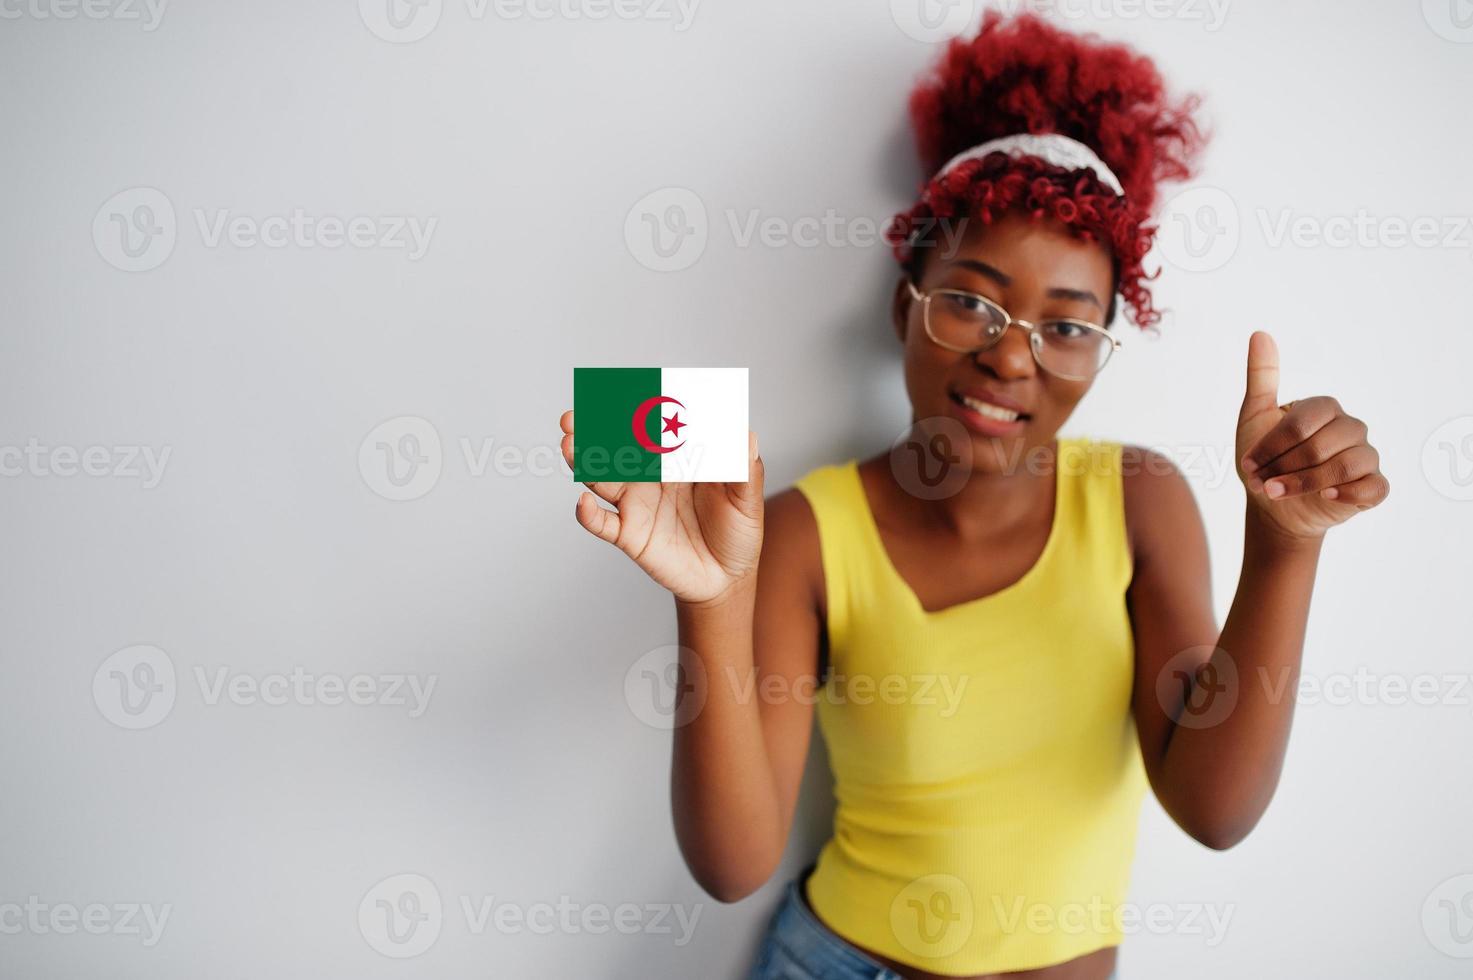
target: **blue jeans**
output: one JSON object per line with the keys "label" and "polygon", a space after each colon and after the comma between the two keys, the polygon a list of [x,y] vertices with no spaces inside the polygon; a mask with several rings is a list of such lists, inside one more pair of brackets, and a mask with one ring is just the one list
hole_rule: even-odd
{"label": "blue jeans", "polygon": [[[807,905],[800,891],[807,876],[807,869],[787,885],[783,897],[767,926],[749,980],[902,980],[901,976],[853,946],[825,926]],[[1117,980],[1116,972],[1112,971],[1109,980]]]}

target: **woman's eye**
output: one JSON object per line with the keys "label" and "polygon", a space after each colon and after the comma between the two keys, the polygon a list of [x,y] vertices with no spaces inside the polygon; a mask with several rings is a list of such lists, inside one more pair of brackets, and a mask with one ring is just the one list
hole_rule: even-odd
{"label": "woman's eye", "polygon": [[954,293],[947,295],[951,305],[959,312],[971,316],[990,316],[991,312],[990,308],[984,300],[975,295]]}
{"label": "woman's eye", "polygon": [[1074,340],[1090,335],[1091,331],[1080,324],[1069,321],[1051,321],[1045,325],[1045,332],[1060,339],[1069,340]]}

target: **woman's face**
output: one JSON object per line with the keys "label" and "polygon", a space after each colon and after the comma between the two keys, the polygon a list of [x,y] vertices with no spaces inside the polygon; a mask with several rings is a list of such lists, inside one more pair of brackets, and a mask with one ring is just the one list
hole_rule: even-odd
{"label": "woman's face", "polygon": [[[1048,446],[1094,380],[1070,380],[1045,372],[1033,358],[1027,331],[1011,325],[992,348],[968,355],[937,346],[927,335],[922,318],[922,303],[914,299],[902,278],[893,303],[894,324],[904,347],[905,379],[915,422],[938,416],[959,422],[971,436],[973,468],[993,472],[1025,461],[1034,446]],[[953,248],[943,240],[925,256],[917,289],[952,288],[978,293],[1000,305],[1012,317],[1034,323],[1063,316],[1104,324],[1112,288],[1112,262],[1102,243],[1081,241],[1052,220],[1034,222],[1012,211],[987,225],[973,218]],[[965,405],[966,400],[987,400],[993,398],[1022,413],[1016,422],[1000,423]]]}

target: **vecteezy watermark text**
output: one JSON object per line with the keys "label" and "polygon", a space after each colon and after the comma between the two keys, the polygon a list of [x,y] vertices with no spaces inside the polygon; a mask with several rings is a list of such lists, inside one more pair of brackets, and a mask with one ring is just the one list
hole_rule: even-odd
{"label": "vecteezy watermark text", "polygon": [[[692,939],[704,906],[673,903],[583,902],[564,894],[553,901],[520,902],[490,894],[461,894],[451,907],[459,910],[466,933],[477,937],[492,931],[500,935],[644,935],[668,937],[675,947],[685,947]],[[360,933],[371,948],[385,956],[401,959],[419,956],[435,944],[447,922],[446,904],[434,882],[422,874],[404,873],[389,876],[373,885],[360,901],[358,911]]]}
{"label": "vecteezy watermark text", "polygon": [[[627,251],[641,266],[656,272],[677,272],[691,267],[702,257],[711,237],[712,223],[704,200],[693,191],[682,187],[665,187],[645,195],[625,214],[624,235]],[[758,208],[727,207],[721,211],[724,220],[715,227],[725,229],[734,248],[817,249],[889,247],[886,234],[894,218],[862,214],[846,214],[833,207],[812,214],[769,214]],[[944,256],[954,255],[969,223],[968,217],[918,219],[909,239],[914,247],[937,247]]]}
{"label": "vecteezy watermark text", "polygon": [[[299,665],[285,671],[246,672],[223,666],[208,668],[196,664],[191,671],[201,704],[212,707],[228,704],[243,708],[320,707],[372,707],[404,709],[408,717],[415,720],[426,712],[437,686],[439,674],[387,673],[356,673],[348,675],[327,671],[310,671]],[[124,648],[107,657],[93,674],[92,693],[94,703],[103,717],[119,727],[134,730],[153,728],[170,715],[178,698],[180,685],[172,657],[155,645],[143,644]]]}
{"label": "vecteezy watermark text", "polygon": [[[533,21],[600,22],[615,20],[670,25],[676,33],[683,33],[691,26],[701,0],[464,0],[465,18],[478,23],[490,18],[503,22]],[[372,34],[382,40],[398,44],[412,43],[428,37],[438,26],[446,6],[444,0],[358,0],[360,19]]]}
{"label": "vecteezy watermark text", "polygon": [[[232,208],[192,208],[193,225],[201,246],[208,249],[323,250],[353,249],[403,252],[409,261],[419,261],[427,254],[439,222],[438,217],[403,214],[352,214],[314,213],[301,207],[265,215],[239,212]],[[146,272],[163,264],[174,251],[180,231],[174,205],[166,194],[154,187],[133,187],[115,194],[96,211],[92,228],[94,245],[103,259],[116,268],[130,272]]]}
{"label": "vecteezy watermark text", "polygon": [[0,445],[0,477],[70,478],[80,476],[94,478],[137,479],[143,489],[154,489],[162,481],[172,453],[172,446],[155,447],[144,445],[48,445],[31,436],[24,445]]}
{"label": "vecteezy watermark text", "polygon": [[0,0],[0,20],[18,20],[22,19],[68,21],[82,19],[98,21],[138,22],[143,32],[153,32],[159,27],[170,0]]}
{"label": "vecteezy watermark text", "polygon": [[160,941],[173,909],[172,903],[158,906],[148,903],[89,903],[82,905],[69,902],[46,902],[36,895],[31,895],[23,902],[0,902],[0,934],[7,935],[71,935],[80,931],[92,935],[138,936],[144,947],[152,948]]}

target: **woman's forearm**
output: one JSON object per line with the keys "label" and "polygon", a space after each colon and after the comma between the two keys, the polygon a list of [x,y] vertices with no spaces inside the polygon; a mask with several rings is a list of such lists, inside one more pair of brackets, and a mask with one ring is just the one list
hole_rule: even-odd
{"label": "woman's forearm", "polygon": [[681,673],[677,703],[671,778],[672,806],[677,839],[687,864],[702,887],[721,901],[737,901],[764,883],[780,861],[786,835],[772,769],[764,742],[760,711],[754,691],[753,621],[756,595],[754,573],[729,596],[708,604],[677,603]]}
{"label": "woman's forearm", "polygon": [[1162,803],[1176,821],[1209,847],[1226,848],[1243,839],[1265,812],[1277,785],[1288,740],[1299,681],[1307,619],[1323,538],[1289,538],[1265,523],[1251,506],[1246,518],[1243,560],[1237,592],[1213,654],[1196,676],[1189,711],[1173,727],[1163,758]]}

